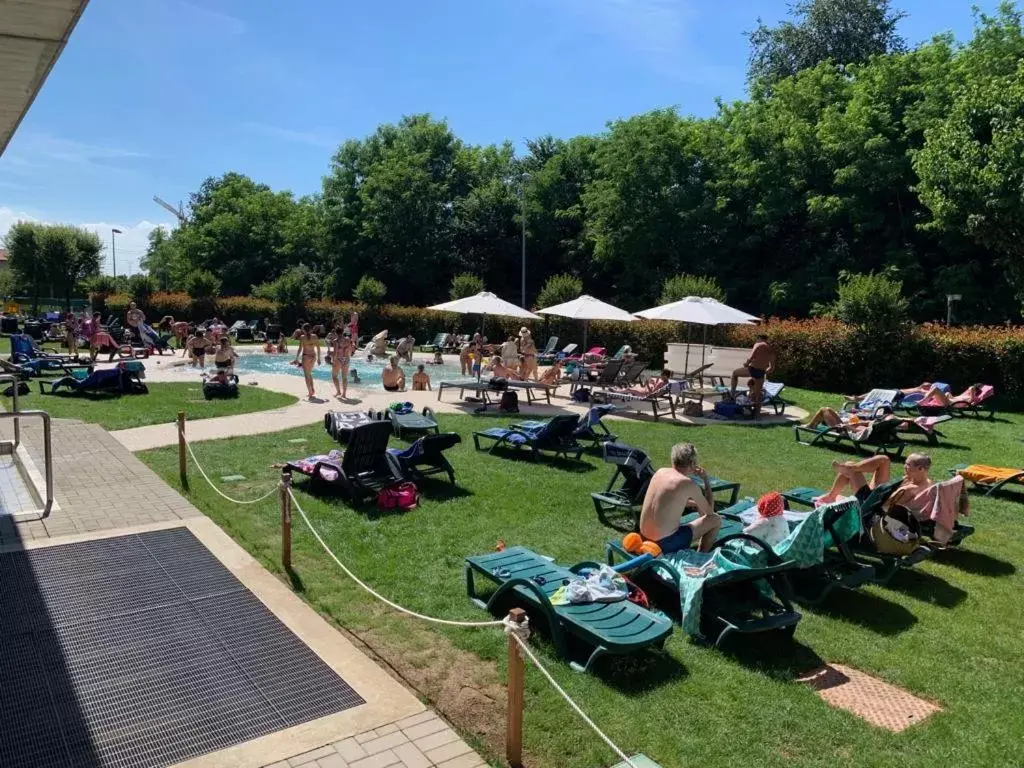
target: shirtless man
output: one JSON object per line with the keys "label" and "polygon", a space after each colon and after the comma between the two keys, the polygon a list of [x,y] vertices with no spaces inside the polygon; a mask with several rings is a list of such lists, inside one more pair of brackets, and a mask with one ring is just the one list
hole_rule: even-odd
{"label": "shirtless man", "polygon": [[751,399],[754,404],[754,418],[759,418],[763,392],[763,387],[766,376],[774,371],[775,363],[775,352],[769,342],[767,334],[759,334],[744,367],[735,370],[732,376],[730,390],[735,394],[739,377],[753,379],[753,384],[749,393]]}
{"label": "shirtless man", "polygon": [[399,358],[393,355],[390,359],[390,364],[383,369],[381,375],[381,379],[384,390],[389,391],[405,391],[405,375],[403,370],[399,365]]}
{"label": "shirtless man", "polygon": [[141,327],[145,320],[145,314],[139,309],[134,301],[131,301],[126,314],[126,325],[134,340],[142,342],[142,331]]}
{"label": "shirtless man", "polygon": [[[645,497],[640,517],[640,534],[646,540],[656,542],[665,555],[691,547],[703,552],[711,551],[723,519],[715,512],[711,488],[705,469],[697,465],[696,449],[691,443],[680,443],[673,447],[671,453],[672,467],[659,469],[652,478]],[[688,504],[696,508],[699,517],[685,525],[679,524]],[[702,481],[703,489],[691,478],[691,473]]]}
{"label": "shirtless man", "polygon": [[492,370],[494,377],[503,378],[513,381],[523,381],[522,377],[513,369],[507,366],[501,358],[495,357],[492,362]]}
{"label": "shirtless man", "polygon": [[[832,467],[836,475],[832,488],[824,495],[815,500],[819,503],[829,503],[840,497],[848,487],[856,499],[862,503],[866,501],[874,489],[890,480],[891,470],[891,461],[888,457],[879,455],[857,462],[833,462]],[[913,453],[906,457],[904,464],[904,478],[898,489],[886,500],[886,507],[897,501],[904,506],[913,507],[912,500],[922,491],[930,487],[933,483],[929,476],[931,460],[927,454]]]}

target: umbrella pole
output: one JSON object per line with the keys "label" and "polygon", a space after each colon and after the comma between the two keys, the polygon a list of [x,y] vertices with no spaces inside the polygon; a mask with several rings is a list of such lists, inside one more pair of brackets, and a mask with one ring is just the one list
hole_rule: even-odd
{"label": "umbrella pole", "polygon": [[691,323],[686,323],[687,332],[686,337],[686,350],[683,375],[688,376],[690,372],[689,369],[689,361],[691,328]]}
{"label": "umbrella pole", "polygon": [[484,335],[483,333],[486,321],[486,313],[482,313],[481,330],[481,344],[477,351],[477,357],[475,362],[477,363],[478,383],[480,382],[482,377],[483,355],[483,339]]}
{"label": "umbrella pole", "polygon": [[582,348],[584,355],[588,348],[587,346],[588,328],[589,321],[585,319],[583,323],[583,343]]}

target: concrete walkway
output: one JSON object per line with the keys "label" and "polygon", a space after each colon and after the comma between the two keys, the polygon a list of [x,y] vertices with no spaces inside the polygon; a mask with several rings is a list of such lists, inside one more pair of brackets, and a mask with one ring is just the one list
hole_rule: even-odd
{"label": "concrete walkway", "polygon": [[[417,411],[427,406],[439,413],[472,413],[479,403],[456,402],[457,391],[445,390],[444,400],[439,400],[437,391],[390,393],[379,390],[350,388],[348,400],[342,401],[330,396],[333,386],[330,382],[316,381],[317,401],[307,401],[304,379],[300,376],[283,374],[261,374],[241,377],[243,385],[255,380],[260,387],[297,396],[301,402],[284,408],[239,415],[196,420],[188,423],[187,434],[190,443],[243,435],[264,434],[322,422],[325,413],[334,410],[382,410],[397,399],[412,402]],[[177,429],[175,424],[160,424],[115,431],[111,435],[132,452],[177,444]],[[586,414],[589,406],[571,401],[568,384],[560,387],[549,405],[538,402],[529,404],[520,392],[519,405],[522,418],[547,418],[562,413]],[[181,367],[180,362],[147,366],[147,381],[153,382],[198,380],[200,373],[194,369]],[[681,411],[676,420],[664,415],[660,421],[687,426],[714,424],[744,426],[751,422],[730,422],[682,416]],[[783,423],[806,417],[806,412],[795,408],[787,408],[786,416],[764,415],[759,423]],[[649,406],[643,406],[647,414],[623,410],[609,418],[629,418],[652,422]]]}
{"label": "concrete walkway", "polygon": [[[187,527],[221,562],[249,590],[365,700],[365,704],[178,764],[190,768],[376,768],[476,768],[486,764],[447,724],[327,622],[220,529],[99,426],[59,418],[53,422],[52,439],[56,498],[61,509],[42,521],[17,522],[0,513],[0,552],[45,547],[173,527]],[[23,441],[33,461],[42,468],[42,427],[26,422],[22,427]]]}

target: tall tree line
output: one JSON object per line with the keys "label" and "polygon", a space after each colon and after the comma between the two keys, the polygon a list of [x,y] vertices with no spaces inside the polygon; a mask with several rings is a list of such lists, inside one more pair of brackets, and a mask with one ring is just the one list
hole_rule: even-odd
{"label": "tall tree line", "polygon": [[1015,5],[1006,2],[993,17],[979,15],[974,35],[965,45],[943,35],[910,50],[894,31],[899,15],[886,0],[811,0],[795,5],[793,19],[773,28],[761,24],[752,32],[748,99],[720,105],[716,115],[702,120],[663,109],[610,123],[601,135],[531,140],[519,155],[510,144],[479,146],[462,142],[444,121],[416,114],[341,145],[331,158],[319,195],[298,199],[235,173],[207,179],[191,199],[186,222],[169,237],[156,233],[145,265],[161,285],[183,284],[195,269],[216,273],[225,293],[245,294],[301,264],[311,294],[348,299],[365,274],[384,282],[389,302],[422,304],[446,299],[453,276],[469,272],[508,298],[518,299],[521,216],[527,221],[528,299],[535,299],[548,277],[564,273],[579,278],[585,290],[634,309],[657,302],[664,278],[683,272],[716,277],[731,301],[752,312],[803,315],[832,298],[840,274],[886,272],[903,280],[916,319],[943,318],[947,293],[964,296],[957,315],[966,322],[1019,318],[1024,285],[1024,30]]}

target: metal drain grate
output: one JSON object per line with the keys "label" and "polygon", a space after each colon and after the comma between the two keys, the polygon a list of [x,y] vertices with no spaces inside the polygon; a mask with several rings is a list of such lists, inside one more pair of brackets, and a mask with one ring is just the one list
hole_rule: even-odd
{"label": "metal drain grate", "polygon": [[361,697],[297,638],[184,527],[167,530],[0,555],[0,760],[2,768],[145,768],[169,765],[365,703]]}

